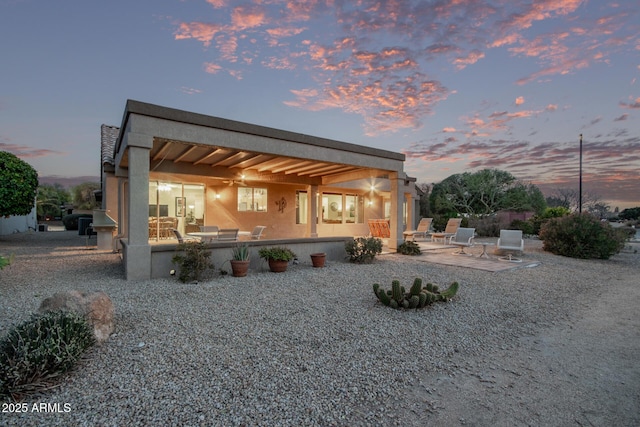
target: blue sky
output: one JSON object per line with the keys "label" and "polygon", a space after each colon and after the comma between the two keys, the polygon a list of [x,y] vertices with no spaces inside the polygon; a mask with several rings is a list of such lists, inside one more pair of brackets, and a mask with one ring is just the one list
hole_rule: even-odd
{"label": "blue sky", "polygon": [[585,192],[596,194],[613,207],[640,206],[640,13],[636,0],[615,1],[547,0],[538,1],[482,0],[422,1],[325,0],[295,1],[264,0],[242,1],[214,0],[58,1],[0,0],[0,150],[12,152],[34,166],[41,176],[99,176],[99,131],[101,123],[119,126],[126,100],[130,99],[405,153],[407,172],[423,183],[437,183],[451,174],[495,167],[540,186],[548,195],[558,188],[577,188],[579,134],[583,134],[583,184]]}

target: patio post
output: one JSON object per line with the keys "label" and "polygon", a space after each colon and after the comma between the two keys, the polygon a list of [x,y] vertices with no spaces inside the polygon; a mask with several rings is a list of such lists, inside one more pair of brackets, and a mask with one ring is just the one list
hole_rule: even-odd
{"label": "patio post", "polygon": [[390,233],[390,237],[388,241],[388,245],[389,249],[396,250],[403,240],[403,210],[404,180],[397,171],[389,174],[390,188],[391,192]]}
{"label": "patio post", "polygon": [[311,185],[308,187],[309,201],[309,207],[307,215],[307,219],[308,231],[310,237],[318,237],[317,231],[318,213],[318,185]]}
{"label": "patio post", "polygon": [[133,133],[126,133],[124,137],[128,146],[128,191],[126,196],[128,208],[127,217],[128,226],[126,231],[127,239],[127,247],[125,265],[127,280],[145,280],[151,278],[151,249],[148,239],[148,211],[149,189],[149,152],[153,144],[152,136]]}

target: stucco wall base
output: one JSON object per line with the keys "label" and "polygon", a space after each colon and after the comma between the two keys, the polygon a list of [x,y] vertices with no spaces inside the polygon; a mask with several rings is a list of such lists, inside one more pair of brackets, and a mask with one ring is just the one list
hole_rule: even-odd
{"label": "stucco wall base", "polygon": [[148,280],[151,276],[151,247],[148,245],[138,245],[134,246],[128,245],[126,241],[122,241],[123,260],[125,271],[126,280]]}
{"label": "stucco wall base", "polygon": [[[248,243],[251,253],[249,274],[256,272],[268,271],[268,264],[258,256],[259,249],[263,247],[280,246],[286,246],[296,253],[300,265],[311,265],[310,253],[323,252],[327,254],[327,262],[346,262],[345,243],[353,238],[349,236],[334,237],[290,239],[268,239],[256,241],[238,242],[216,242],[206,245],[212,252],[211,259],[217,271],[221,268],[231,272],[230,260],[232,255],[232,249],[239,243]],[[169,276],[171,270],[177,268],[170,260],[176,253],[177,243],[151,246],[151,278],[165,278]],[[134,264],[140,264],[136,260]],[[129,273],[126,278],[129,279]]]}

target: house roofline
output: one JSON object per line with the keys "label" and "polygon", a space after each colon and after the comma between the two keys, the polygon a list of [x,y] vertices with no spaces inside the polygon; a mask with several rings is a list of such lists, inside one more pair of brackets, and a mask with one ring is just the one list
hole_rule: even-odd
{"label": "house roofline", "polygon": [[136,114],[188,124],[196,125],[276,139],[351,152],[396,160],[405,162],[405,154],[335,140],[288,131],[242,122],[171,108],[143,102],[129,99],[126,104],[119,135],[116,144],[116,150],[120,145],[123,136],[122,132],[126,127],[130,114]]}

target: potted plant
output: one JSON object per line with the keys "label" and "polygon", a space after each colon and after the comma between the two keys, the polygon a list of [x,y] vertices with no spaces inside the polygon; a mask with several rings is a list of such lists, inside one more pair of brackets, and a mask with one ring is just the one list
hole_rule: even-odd
{"label": "potted plant", "polygon": [[232,270],[232,275],[235,277],[246,277],[249,266],[250,260],[249,261],[250,255],[249,246],[245,243],[237,246],[232,250],[232,258],[230,262]]}
{"label": "potted plant", "polygon": [[317,268],[324,267],[326,258],[326,253],[322,252],[324,253],[314,253],[310,254],[310,255],[312,262],[313,267]]}
{"label": "potted plant", "polygon": [[259,256],[268,261],[271,272],[282,272],[286,271],[289,262],[297,256],[293,251],[288,248],[284,247],[271,247],[269,248],[261,248],[259,251]]}

